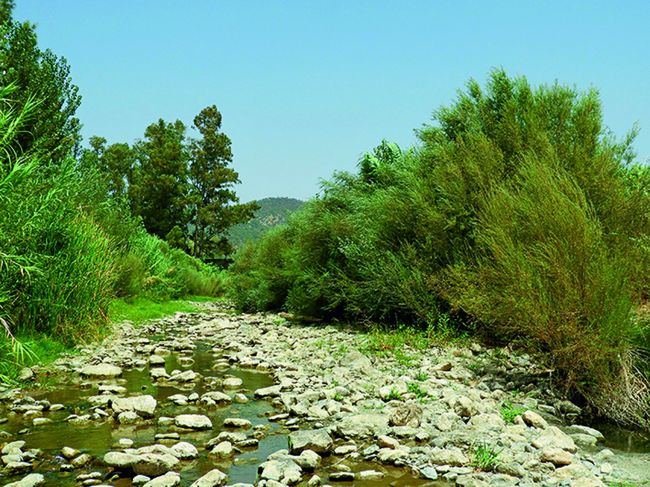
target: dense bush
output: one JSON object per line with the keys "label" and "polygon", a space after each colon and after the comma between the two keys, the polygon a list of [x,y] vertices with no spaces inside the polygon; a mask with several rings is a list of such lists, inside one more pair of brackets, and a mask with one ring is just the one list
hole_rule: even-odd
{"label": "dense bush", "polygon": [[[158,300],[192,294],[215,295],[221,291],[221,281],[219,272],[178,250],[171,250],[166,243],[146,233],[139,221],[131,217],[124,203],[108,196],[102,177],[89,170],[80,170],[72,158],[53,165],[42,163],[42,154],[16,152],[13,142],[31,113],[29,104],[20,111],[5,101],[14,94],[12,87],[0,90],[0,319],[5,331],[15,334],[44,333],[70,343],[96,335],[107,321],[108,304],[116,295],[127,296],[144,295]],[[8,343],[2,342],[2,350],[8,349]]]}
{"label": "dense bush", "polygon": [[465,326],[477,326],[494,337],[515,342],[545,353],[567,390],[580,393],[603,412],[622,421],[640,424],[642,408],[648,405],[647,393],[614,412],[602,391],[612,391],[623,373],[635,379],[626,396],[644,390],[645,377],[632,374],[639,327],[631,319],[632,305],[648,297],[650,215],[649,172],[633,164],[632,135],[616,142],[603,125],[600,102],[594,91],[583,94],[557,84],[534,89],[523,78],[511,79],[501,71],[494,71],[485,90],[472,80],[453,105],[436,111],[435,123],[418,131],[421,144],[405,153],[386,141],[360,161],[358,174],[339,174],[285,226],[268,233],[258,244],[240,250],[232,270],[231,296],[242,309],[285,309],[312,316],[437,326],[441,316],[453,312]]}

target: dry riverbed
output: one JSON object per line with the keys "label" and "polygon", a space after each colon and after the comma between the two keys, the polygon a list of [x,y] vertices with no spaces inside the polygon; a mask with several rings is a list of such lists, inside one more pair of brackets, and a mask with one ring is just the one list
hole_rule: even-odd
{"label": "dry riverbed", "polygon": [[539,369],[529,357],[474,344],[421,351],[400,350],[400,354],[371,354],[367,336],[349,327],[293,325],[276,315],[238,315],[227,309],[206,305],[205,313],[184,313],[135,328],[127,323],[119,325],[109,339],[76,355],[62,358],[46,370],[35,370],[39,387],[0,391],[0,485],[27,487],[93,485],[164,487],[179,485],[197,487],[229,485],[317,485],[602,486],[650,485],[650,448],[610,448],[609,435],[580,423],[580,407],[552,395],[547,372]]}

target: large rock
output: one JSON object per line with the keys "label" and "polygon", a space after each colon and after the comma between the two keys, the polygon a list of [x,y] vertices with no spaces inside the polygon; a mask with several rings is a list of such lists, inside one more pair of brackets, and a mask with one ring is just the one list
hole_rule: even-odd
{"label": "large rock", "polygon": [[333,441],[326,429],[315,429],[313,430],[300,430],[290,433],[288,439],[289,449],[292,454],[296,454],[301,452],[304,450],[311,450],[317,453],[325,453],[331,450],[333,445]]}
{"label": "large rock", "polygon": [[379,436],[388,432],[388,419],[386,415],[382,414],[358,414],[344,417],[338,422],[336,431],[339,436],[351,438],[363,438]]}
{"label": "large rock", "polygon": [[222,486],[226,484],[227,476],[226,474],[217,469],[214,469],[209,472],[194,482],[190,487],[218,487]]}
{"label": "large rock", "polygon": [[366,356],[357,350],[353,349],[346,354],[340,361],[340,365],[352,369],[359,369],[363,371],[367,371],[371,368],[372,364],[371,360]]}
{"label": "large rock", "polygon": [[167,453],[147,453],[145,454],[137,455],[132,467],[135,473],[149,476],[158,476],[166,473],[173,469],[178,465],[179,461],[175,456]]}
{"label": "large rock", "polygon": [[389,424],[393,426],[402,426],[419,427],[421,422],[422,412],[422,408],[418,405],[414,403],[410,403],[408,404],[401,404],[394,409],[389,418]]}
{"label": "large rock", "polygon": [[100,377],[104,378],[109,377],[116,377],[122,375],[122,368],[111,364],[102,363],[102,364],[93,365],[89,365],[84,367],[80,370],[81,375],[92,377]]}
{"label": "large rock", "polygon": [[16,482],[5,484],[5,487],[35,487],[41,485],[45,482],[43,475],[34,473],[28,475],[22,479]]}
{"label": "large rock", "polygon": [[557,448],[547,448],[543,450],[540,459],[544,462],[549,462],[558,467],[569,465],[573,462],[573,455],[565,450]]}
{"label": "large rock", "polygon": [[558,428],[554,426],[549,426],[547,429],[543,430],[542,434],[540,435],[532,441],[532,445],[536,448],[543,450],[547,448],[556,448],[565,450],[571,453],[576,453],[577,448],[573,439],[564,433]]}
{"label": "large rock", "polygon": [[105,454],[103,459],[105,464],[121,470],[132,469],[135,473],[150,476],[158,476],[167,473],[178,465],[179,461],[176,457],[168,453],[147,453],[139,454],[134,451],[128,452],[109,452]]}
{"label": "large rock", "polygon": [[145,483],[142,487],[174,487],[179,485],[181,481],[181,478],[179,474],[175,472],[169,472],[161,476],[155,478]]}
{"label": "large rock", "polygon": [[196,447],[190,443],[181,441],[173,445],[170,449],[170,453],[180,459],[184,460],[197,458],[200,455]]}
{"label": "large rock", "polygon": [[445,449],[435,448],[431,451],[430,458],[430,462],[435,465],[463,466],[469,464],[470,462],[469,458],[460,450],[456,448]]}
{"label": "large rock", "polygon": [[275,385],[255,390],[254,395],[260,398],[272,397],[276,397],[280,394],[282,387],[281,385]]}
{"label": "large rock", "polygon": [[174,424],[179,427],[198,430],[207,429],[211,429],[213,426],[211,421],[208,417],[203,415],[189,414],[185,414],[174,417]]}
{"label": "large rock", "polygon": [[525,423],[529,426],[534,427],[540,429],[546,429],[548,426],[548,422],[537,413],[531,410],[527,410],[522,414],[522,418]]}
{"label": "large rock", "polygon": [[279,482],[284,485],[292,485],[297,483],[301,480],[302,474],[302,469],[293,459],[288,456],[285,457],[270,459],[260,465],[258,469],[260,479],[271,481]]}
{"label": "large rock", "polygon": [[134,412],[143,417],[153,417],[157,404],[156,400],[150,395],[140,395],[142,396],[124,397],[125,398],[117,397],[112,400],[112,409],[117,414],[124,412]]}

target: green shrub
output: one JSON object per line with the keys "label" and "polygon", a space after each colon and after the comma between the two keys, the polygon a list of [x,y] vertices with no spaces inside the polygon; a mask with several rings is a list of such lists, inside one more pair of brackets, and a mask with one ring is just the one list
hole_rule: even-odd
{"label": "green shrub", "polygon": [[360,160],[358,174],[340,173],[323,186],[323,192],[291,217],[287,225],[273,230],[254,245],[240,251],[230,273],[233,300],[243,310],[284,309],[309,316],[395,325],[404,323],[450,335],[478,329],[497,340],[506,340],[544,354],[569,393],[579,393],[601,412],[624,423],[640,424],[649,400],[647,382],[636,348],[646,346],[647,326],[631,319],[633,306],[648,298],[650,263],[650,171],[634,163],[633,132],[620,142],[613,139],[603,124],[600,102],[594,90],[584,93],[557,84],[534,88],[523,78],[510,78],[502,71],[494,71],[485,89],[472,80],[454,103],[435,112],[435,123],[418,130],[421,145],[405,152],[385,142]]}

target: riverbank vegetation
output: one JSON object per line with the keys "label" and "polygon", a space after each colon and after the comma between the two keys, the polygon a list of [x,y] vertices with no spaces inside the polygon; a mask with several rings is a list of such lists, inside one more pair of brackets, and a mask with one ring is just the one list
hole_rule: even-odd
{"label": "riverbank vegetation", "polygon": [[[102,335],[110,322],[109,309],[114,300],[158,303],[151,307],[166,308],[160,303],[189,296],[219,296],[223,291],[223,271],[197,258],[214,256],[219,250],[229,248],[224,235],[231,223],[245,221],[252,206],[228,205],[237,201],[232,187],[238,176],[229,166],[231,156],[229,139],[219,131],[221,116],[215,107],[208,107],[194,120],[202,138],[186,141],[180,152],[191,154],[178,161],[169,161],[165,154],[173,154],[174,142],[168,138],[168,125],[160,121],[162,134],[150,127],[135,159],[128,150],[118,158],[114,147],[109,157],[102,148],[81,149],[80,121],[74,116],[81,100],[65,59],[39,47],[33,24],[12,20],[13,1],[0,2],[0,188],[0,379],[13,377],[21,366],[56,353],[53,349],[78,344]],[[178,170],[183,178],[183,218],[170,221],[170,207],[159,199],[176,194],[162,184],[171,180],[161,173],[167,163],[184,165]],[[153,222],[173,228],[182,224],[181,237],[168,238],[167,228],[152,229]],[[178,243],[179,238],[191,241],[193,246]]]}
{"label": "riverbank vegetation", "polygon": [[601,103],[595,90],[583,93],[559,84],[534,88],[523,78],[512,78],[499,69],[492,73],[485,88],[472,80],[454,103],[435,112],[433,123],[418,130],[419,144],[406,150],[386,141],[362,158],[355,174],[339,173],[284,226],[273,229],[258,242],[241,249],[232,268],[230,296],[245,311],[284,309],[303,315],[331,319],[404,324],[477,333],[543,354],[559,384],[570,394],[581,396],[599,412],[621,422],[646,426],[649,401],[647,369],[647,327],[634,318],[635,307],[648,299],[650,279],[650,170],[636,162],[632,147],[634,132],[617,141],[603,124]]}

